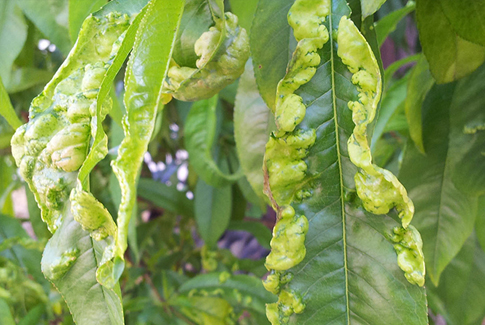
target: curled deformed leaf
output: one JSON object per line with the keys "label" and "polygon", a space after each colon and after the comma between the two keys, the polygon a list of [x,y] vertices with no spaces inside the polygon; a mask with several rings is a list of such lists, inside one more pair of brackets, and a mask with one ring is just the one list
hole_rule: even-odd
{"label": "curled deformed leaf", "polygon": [[194,45],[194,50],[198,58],[196,62],[196,68],[184,66],[179,66],[175,60],[171,60],[171,65],[164,83],[164,92],[169,99],[172,96],[179,100],[190,101],[205,99],[212,97],[229,84],[233,82],[243,73],[245,64],[249,56],[249,41],[246,30],[238,26],[238,18],[233,14],[228,12],[220,16],[213,15],[215,21],[215,25],[201,35]]}
{"label": "curled deformed leaf", "polygon": [[[348,148],[350,160],[361,170],[354,176],[357,193],[362,201],[364,208],[368,211],[375,214],[385,214],[395,207],[402,221],[403,230],[408,228],[414,213],[414,205],[407,195],[407,191],[392,173],[373,164],[370,146],[367,136],[367,127],[375,117],[378,103],[381,95],[382,81],[378,64],[370,47],[365,39],[351,20],[344,16],[340,20],[337,39],[339,44],[338,51],[339,56],[352,74],[352,83],[358,87],[358,101],[349,101],[348,106],[352,111],[352,119],[355,125],[353,132],[348,141]],[[400,246],[395,246],[398,256],[398,263],[405,273],[407,280],[420,286],[424,285],[424,264],[413,263],[404,264],[403,260],[408,260]],[[422,259],[422,247],[416,244],[413,248]],[[413,239],[420,238],[419,233],[415,230]],[[408,267],[416,267],[416,273]],[[418,272],[421,276],[422,281],[418,279]]]}

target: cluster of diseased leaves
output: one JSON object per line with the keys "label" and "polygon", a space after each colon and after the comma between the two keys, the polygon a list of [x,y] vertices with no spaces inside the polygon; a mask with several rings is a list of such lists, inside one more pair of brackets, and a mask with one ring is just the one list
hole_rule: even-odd
{"label": "cluster of diseased leaves", "polygon": [[[411,2],[390,14],[382,16],[396,1],[384,4],[376,24],[372,15],[386,1],[304,0],[179,0],[93,1],[85,8],[69,1],[69,27],[53,31],[59,19],[36,13],[34,0],[19,4],[7,1],[4,8],[14,15],[13,22],[1,21],[6,31],[27,16],[67,57],[39,96],[33,98],[27,123],[22,126],[6,95],[31,88],[19,88],[16,77],[34,71],[22,68],[22,57],[0,61],[21,71],[3,77],[8,89],[0,88],[1,112],[11,126],[0,124],[0,144],[12,142],[12,154],[27,185],[30,219],[39,241],[28,238],[15,219],[1,216],[0,315],[2,323],[34,324],[53,320],[72,321],[63,306],[65,300],[76,324],[134,324],[428,324],[427,296],[433,316],[438,314],[452,324],[480,324],[485,300],[469,298],[482,289],[485,264],[483,218],[484,115],[482,111],[483,42],[476,19],[464,20],[470,9],[447,0]],[[379,48],[401,19],[416,8],[422,53],[408,57],[383,70]],[[15,169],[11,156],[0,157],[0,213],[14,216],[10,192],[23,183],[13,177]],[[246,246],[239,254],[226,230],[249,231],[269,253]],[[272,235],[260,219],[268,204],[277,212]],[[53,296],[39,268],[43,248],[42,271],[63,297]],[[38,73],[40,85],[52,77],[52,72]],[[439,36],[446,40],[441,48],[432,40]],[[412,69],[400,68],[411,61],[418,61]],[[24,102],[14,95],[10,96],[19,107]],[[123,84],[117,74],[121,69],[125,74]],[[62,14],[52,6],[50,15]],[[269,270],[263,285],[260,279]]]}

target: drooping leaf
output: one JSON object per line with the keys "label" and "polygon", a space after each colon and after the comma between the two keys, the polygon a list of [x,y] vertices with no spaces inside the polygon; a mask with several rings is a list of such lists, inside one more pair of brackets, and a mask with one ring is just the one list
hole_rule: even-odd
{"label": "drooping leaf", "polygon": [[485,284],[483,278],[485,275],[485,253],[480,247],[474,235],[472,235],[465,243],[457,255],[446,268],[442,274],[439,286],[430,285],[427,289],[429,298],[430,308],[436,313],[442,314],[449,325],[477,325],[481,324],[485,316],[485,296],[482,294],[485,289]]}
{"label": "drooping leaf", "polygon": [[430,72],[428,63],[425,57],[421,56],[416,65],[412,70],[408,84],[405,105],[405,111],[409,126],[409,133],[417,148],[424,154],[425,150],[423,143],[422,128],[422,106],[428,92],[435,83],[435,81]]}
{"label": "drooping leaf", "polygon": [[275,128],[274,118],[271,112],[262,99],[258,92],[254,77],[252,63],[248,61],[245,71],[240,80],[234,108],[234,131],[239,160],[244,173],[256,194],[261,197],[264,197],[263,190],[263,172],[262,168],[265,149],[270,134]]}
{"label": "drooping leaf", "polygon": [[291,29],[287,21],[287,13],[294,0],[260,0],[256,10],[251,30],[250,44],[255,76],[260,93],[269,108],[274,108],[277,83],[282,79],[285,74],[287,64],[296,43],[291,44]]}
{"label": "drooping leaf", "polygon": [[485,133],[480,131],[468,132],[485,118],[482,107],[485,91],[480,80],[485,77],[485,68],[481,68],[457,83],[433,87],[424,102],[423,109],[423,140],[426,156],[421,155],[413,145],[408,146],[403,161],[400,176],[415,203],[417,212],[414,220],[417,228],[422,232],[426,262],[430,277],[436,285],[439,281],[440,274],[459,251],[465,241],[472,233],[477,213],[477,197],[483,193],[482,175],[484,171],[485,156],[481,155]]}
{"label": "drooping leaf", "polygon": [[[450,4],[455,1],[418,0],[416,10],[419,35],[424,53],[429,63],[430,69],[432,74],[438,83],[445,83],[457,80],[469,74],[479,67],[485,60],[485,47],[467,40],[457,32],[457,27],[450,23],[450,18],[446,15],[456,9],[459,11],[453,15],[467,17],[459,22],[474,21],[478,26],[483,18],[473,9],[473,5],[468,5]],[[475,13],[469,17],[464,13],[471,10]],[[445,12],[444,7],[448,7],[452,9]],[[472,33],[479,34],[480,28]],[[449,3],[449,6],[441,6]]]}
{"label": "drooping leaf", "polygon": [[[281,168],[281,182],[291,177],[297,178],[300,174],[290,169],[303,170],[304,176],[285,188],[294,198],[292,205],[296,216],[305,216],[308,221],[308,229],[304,243],[306,254],[299,264],[281,272],[281,282],[277,283],[281,301],[276,307],[287,315],[297,311],[290,317],[289,324],[427,324],[426,300],[423,288],[410,284],[396,262],[396,256],[390,236],[393,228],[399,226],[395,215],[373,215],[363,210],[361,201],[355,197],[354,176],[358,170],[348,157],[347,142],[354,129],[352,111],[348,109],[349,102],[358,102],[358,89],[352,82],[352,74],[336,52],[347,41],[346,45],[354,43],[344,35],[334,38],[342,17],[351,14],[345,1],[333,0],[324,23],[330,39],[317,52],[320,58],[315,75],[294,93],[301,97],[306,110],[303,118],[293,131],[287,131],[286,146],[281,140],[280,145],[287,150],[287,160],[282,156],[278,163],[289,166],[288,170]],[[276,57],[271,44],[290,44],[286,29],[279,27],[280,33],[271,33],[271,39],[264,39],[262,44],[252,43],[252,53],[266,53],[276,62]],[[300,242],[300,221],[286,224],[287,229],[296,229],[287,239],[283,236],[280,250],[284,253]],[[356,65],[360,60],[374,64],[372,74],[379,70],[375,60],[365,59],[363,53],[370,53],[369,46],[360,34],[359,42],[365,43],[353,52]],[[263,13],[272,16],[268,21],[274,21],[274,15],[283,18],[288,11],[291,2],[283,14],[276,10],[261,11],[261,1],[256,16]],[[309,53],[296,51],[288,71],[300,57],[310,57]],[[296,144],[303,139],[310,138],[314,131],[314,143],[303,147]],[[283,77],[285,68],[271,85],[274,98],[278,81]],[[279,232],[284,233],[284,226],[273,230],[272,248]],[[296,158],[304,154],[305,168]],[[291,262],[292,258],[288,256],[281,258],[281,263]],[[252,35],[262,35],[265,31],[256,32],[253,24]],[[291,209],[285,207],[277,213],[290,213]],[[288,52],[280,50],[277,57],[286,56]],[[281,2],[274,3],[282,12]],[[264,99],[262,84],[257,81]],[[255,59],[254,66],[257,71],[259,62]],[[288,217],[281,216],[280,223]],[[295,141],[294,150],[290,141]],[[272,268],[266,259],[266,266]],[[273,27],[264,26],[269,30]]]}
{"label": "drooping leaf", "polygon": [[44,1],[30,0],[16,1],[16,3],[22,10],[25,14],[48,39],[65,55],[67,55],[72,45],[69,35],[68,27],[69,23],[68,0],[48,0]]}
{"label": "drooping leaf", "polygon": [[118,229],[115,240],[114,249],[111,256],[114,260],[106,263],[98,271],[98,279],[103,278],[107,283],[117,282],[124,268],[124,253],[127,247],[127,238],[129,225],[136,199],[136,185],[140,168],[152,134],[157,113],[161,105],[160,100],[163,81],[167,73],[179,24],[183,11],[184,2],[180,0],[171,1],[163,0],[153,0],[149,5],[137,31],[133,51],[129,60],[125,77],[125,93],[124,100],[127,112],[124,118],[124,128],[125,136],[118,150],[118,156],[112,165],[115,174],[120,184],[122,197],[117,220]]}
{"label": "drooping leaf", "polygon": [[377,40],[380,48],[390,33],[396,30],[397,24],[405,17],[414,10],[416,6],[415,2],[411,0],[403,7],[385,16],[375,23],[375,29],[377,36]]}
{"label": "drooping leaf", "polygon": [[215,246],[219,238],[225,231],[229,223],[231,215],[232,199],[232,191],[231,186],[220,188],[215,188],[205,183],[203,179],[199,179],[195,191],[195,217],[200,235],[204,240],[207,246],[211,248]]}
{"label": "drooping leaf", "polygon": [[[14,61],[21,51],[27,37],[27,25],[21,10],[16,3],[19,1],[9,0],[5,0],[0,3],[0,48],[4,49],[0,53],[0,77],[7,85],[9,82],[11,69]],[[1,103],[0,107],[4,105]]]}
{"label": "drooping leaf", "polygon": [[361,0],[362,13],[363,19],[375,13],[382,5],[386,0]]}
{"label": "drooping leaf", "polygon": [[69,14],[69,24],[68,26],[69,34],[72,44],[77,40],[78,34],[83,22],[88,15],[98,10],[106,4],[107,0],[88,0],[83,1],[69,0],[68,6]]}
{"label": "drooping leaf", "polygon": [[141,178],[138,184],[138,195],[143,198],[151,202],[157,206],[168,211],[192,218],[194,215],[193,201],[187,198],[185,192],[178,191],[174,186],[169,186],[151,179]]}
{"label": "drooping leaf", "polygon": [[200,177],[209,185],[220,188],[230,185],[242,177],[242,171],[240,170],[232,174],[228,174],[221,171],[212,157],[212,149],[214,142],[217,142],[216,124],[217,120],[216,111],[218,103],[218,96],[215,96],[210,99],[198,101],[192,107],[187,117],[185,124],[185,141],[186,149],[189,154],[189,160],[191,165]]}

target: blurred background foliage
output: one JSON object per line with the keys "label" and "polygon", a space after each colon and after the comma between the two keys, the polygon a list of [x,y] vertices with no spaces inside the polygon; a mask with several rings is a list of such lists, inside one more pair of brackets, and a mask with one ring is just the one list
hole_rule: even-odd
{"label": "blurred background foliage", "polygon": [[[459,8],[451,1],[422,1],[388,0],[375,15],[376,43],[380,50],[385,79],[385,88],[371,143],[376,163],[396,173],[408,190],[416,206],[416,215],[413,222],[422,234],[429,276],[427,286],[431,324],[480,325],[485,315],[485,205],[484,154],[485,96],[484,37],[473,23],[481,12],[469,12],[469,4]],[[246,164],[245,176],[223,188],[212,187],[198,176],[191,165],[184,135],[185,125],[191,122],[191,104],[174,100],[160,113],[138,184],[137,213],[130,226],[127,266],[121,281],[126,324],[268,324],[263,305],[275,298],[262,287],[260,279],[266,274],[264,259],[268,252],[275,215],[261,195],[256,194],[248,160],[252,153],[236,147],[238,132],[250,132],[253,124],[237,125],[238,109],[250,109],[251,105],[265,105],[257,91],[250,65],[240,80],[224,89],[218,96],[215,109],[217,119],[211,153],[221,170],[227,173],[237,173],[240,164]],[[0,116],[0,324],[73,324],[72,318],[62,298],[40,272],[41,251],[50,235],[40,217],[40,213],[29,189],[19,176],[10,151],[10,139],[14,131],[12,125],[27,121],[30,102],[53,76],[75,42],[83,19],[105,4],[107,0],[1,0],[0,5],[0,74],[2,86],[0,108],[12,105],[16,115],[8,122]],[[110,140],[110,153],[93,171],[92,193],[115,215],[120,199],[119,188],[109,165],[123,136],[120,123],[123,110],[123,70],[113,84],[112,96],[115,108],[104,124]],[[258,0],[226,0],[226,8],[239,16],[241,26],[250,31]],[[471,15],[469,26],[457,23],[461,11]]]}

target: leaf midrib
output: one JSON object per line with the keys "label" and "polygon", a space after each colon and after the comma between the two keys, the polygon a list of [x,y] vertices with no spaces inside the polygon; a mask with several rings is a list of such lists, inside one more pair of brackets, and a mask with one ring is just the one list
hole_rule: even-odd
{"label": "leaf midrib", "polygon": [[342,219],[342,231],[344,255],[345,288],[346,310],[347,324],[350,325],[349,291],[348,276],[347,250],[346,235],[346,221],[345,206],[343,188],[344,188],[342,167],[341,154],[340,149],[338,117],[337,112],[335,85],[335,73],[336,73],[334,65],[334,49],[333,26],[333,9],[330,5],[329,24],[329,29],[330,53],[331,71],[332,103],[333,107],[335,131],[337,155],[338,168],[339,168],[340,195]]}

